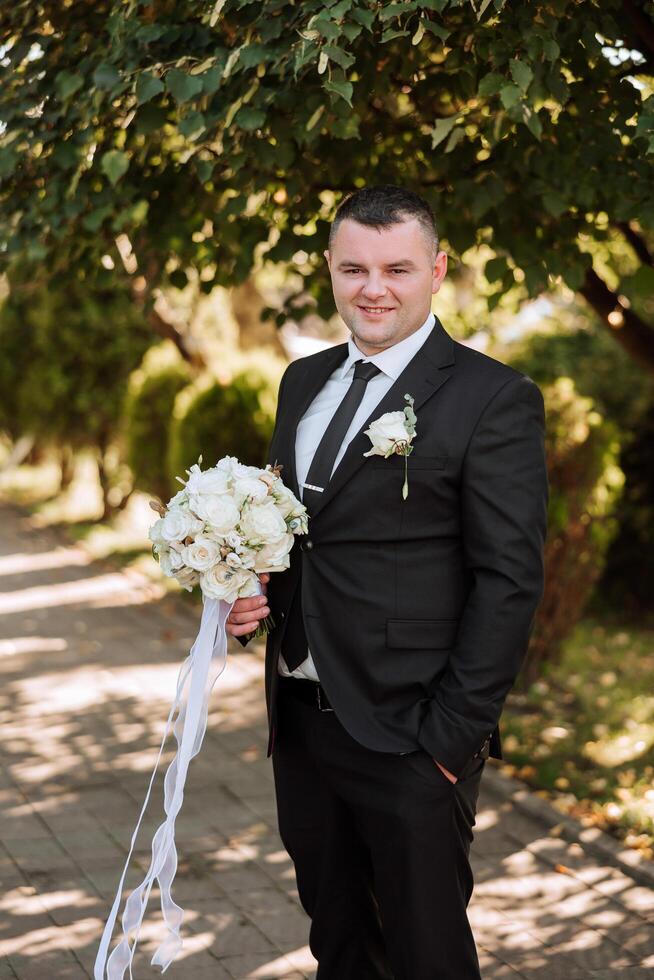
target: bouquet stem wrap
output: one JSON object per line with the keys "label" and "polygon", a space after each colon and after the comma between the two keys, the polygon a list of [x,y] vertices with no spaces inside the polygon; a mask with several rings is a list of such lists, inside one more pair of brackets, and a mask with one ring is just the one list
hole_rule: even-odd
{"label": "bouquet stem wrap", "polygon": [[[215,681],[225,668],[227,649],[226,621],[234,603],[205,597],[199,631],[190,653],[180,668],[175,696],[166,724],[162,741],[141,812],[136,825],[113,905],[104,929],[94,967],[94,980],[123,980],[127,968],[132,979],[132,963],[151,888],[156,879],[159,886],[162,913],[167,934],[156,950],[151,962],[165,971],[180,951],[182,944],[180,932],[184,911],[172,900],[171,887],[177,868],[177,852],[175,842],[175,821],[183,803],[185,781],[190,761],[199,752],[206,732],[209,697]],[[108,951],[120,904],[123,886],[137,836],[148,802],[166,739],[176,712],[177,716],[173,729],[177,744],[177,751],[166,773],[164,783],[164,807],[166,818],[153,835],[151,863],[143,880],[127,898],[122,918],[122,938],[107,960]]]}

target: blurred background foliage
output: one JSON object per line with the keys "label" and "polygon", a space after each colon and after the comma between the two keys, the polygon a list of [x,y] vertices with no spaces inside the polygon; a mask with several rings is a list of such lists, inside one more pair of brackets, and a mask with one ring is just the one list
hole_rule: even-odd
{"label": "blurred background foliage", "polygon": [[652,201],[654,18],[645,0],[476,1],[276,0],[103,0],[91,5],[19,0],[0,13],[0,492],[33,508],[43,522],[62,522],[96,554],[139,563],[147,553],[148,497],[167,499],[200,453],[208,466],[226,452],[262,463],[272,428],[278,382],[288,360],[344,339],[322,254],[335,208],[348,192],[371,183],[400,183],[421,192],[433,206],[451,270],[433,306],[450,333],[530,375],[545,392],[551,492],[546,587],[525,668],[506,712],[508,766],[566,806],[630,836],[647,851],[654,831],[654,727],[651,583],[654,579],[654,213]]}

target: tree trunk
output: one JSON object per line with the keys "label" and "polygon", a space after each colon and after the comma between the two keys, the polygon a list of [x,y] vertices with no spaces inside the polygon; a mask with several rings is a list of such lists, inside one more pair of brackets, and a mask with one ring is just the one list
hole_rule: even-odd
{"label": "tree trunk", "polygon": [[[654,328],[647,323],[631,309],[622,305],[617,294],[610,289],[594,270],[590,269],[586,274],[585,282],[579,291],[599,316],[616,341],[650,374],[654,374]],[[617,311],[621,314],[622,322],[616,327],[609,322],[609,315]]]}
{"label": "tree trunk", "polygon": [[240,345],[243,350],[266,347],[272,348],[274,352],[287,360],[287,356],[281,343],[278,331],[273,321],[266,321],[262,319],[262,312],[266,304],[252,277],[238,286],[231,288],[230,297],[233,313],[239,328],[239,337]]}
{"label": "tree trunk", "polygon": [[73,451],[70,446],[64,445],[59,449],[60,481],[60,493],[69,488],[73,481],[75,472],[75,456]]}

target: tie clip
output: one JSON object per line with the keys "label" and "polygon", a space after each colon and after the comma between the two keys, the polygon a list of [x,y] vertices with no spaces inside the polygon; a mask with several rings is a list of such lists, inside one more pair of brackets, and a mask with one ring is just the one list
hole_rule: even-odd
{"label": "tie clip", "polygon": [[303,483],[303,488],[312,490],[318,492],[323,492],[324,488],[316,486],[307,483]]}

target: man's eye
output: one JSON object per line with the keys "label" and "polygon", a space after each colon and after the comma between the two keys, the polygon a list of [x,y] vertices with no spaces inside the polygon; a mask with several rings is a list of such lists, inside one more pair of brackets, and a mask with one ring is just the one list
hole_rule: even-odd
{"label": "man's eye", "polygon": [[353,273],[359,273],[361,270],[357,268],[349,268],[351,269],[346,269],[346,274]]}
{"label": "man's eye", "polygon": [[391,271],[395,273],[399,273],[404,274],[408,271],[404,269],[392,269]]}

